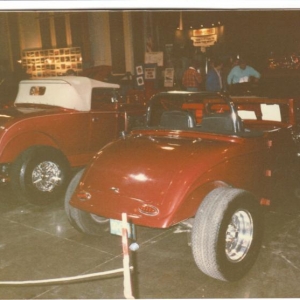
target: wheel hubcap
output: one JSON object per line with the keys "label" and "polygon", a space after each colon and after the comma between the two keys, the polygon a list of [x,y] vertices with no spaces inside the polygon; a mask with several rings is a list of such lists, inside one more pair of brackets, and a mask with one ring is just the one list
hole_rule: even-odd
{"label": "wheel hubcap", "polygon": [[226,246],[225,251],[228,259],[233,262],[238,262],[242,260],[246,255],[249,249],[253,239],[253,221],[251,215],[248,211],[244,210],[237,210],[233,215],[230,223],[227,228],[226,235]]}
{"label": "wheel hubcap", "polygon": [[52,192],[55,188],[57,186],[61,184],[62,178],[61,171],[58,165],[50,161],[44,161],[36,166],[33,171],[32,174],[32,182],[35,187],[39,190],[43,192]]}

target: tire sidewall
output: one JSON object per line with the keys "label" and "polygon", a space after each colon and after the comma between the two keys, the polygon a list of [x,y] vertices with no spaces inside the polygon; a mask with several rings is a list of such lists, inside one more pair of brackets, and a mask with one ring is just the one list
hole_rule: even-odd
{"label": "tire sidewall", "polygon": [[100,222],[96,222],[92,217],[90,213],[83,211],[71,206],[69,202],[71,199],[86,169],[82,169],[76,173],[70,182],[68,187],[66,191],[64,203],[65,207],[65,211],[70,222],[73,227],[77,230],[83,233],[95,236],[102,236],[104,232],[109,231],[109,220],[107,219]]}
{"label": "tire sidewall", "polygon": [[[201,271],[207,275],[213,278],[224,281],[235,281],[241,279],[247,273],[254,263],[259,253],[261,243],[263,235],[264,221],[262,208],[260,207],[258,199],[252,194],[244,190],[230,187],[219,187],[210,192],[201,203],[195,217],[192,233],[192,250],[195,262]],[[253,232],[252,241],[246,254],[242,260],[234,262],[228,259],[226,253],[226,232],[231,221],[232,217],[237,210],[243,210],[250,213],[253,223]]]}
{"label": "tire sidewall", "polygon": [[[222,272],[224,277],[229,281],[233,281],[241,279],[251,268],[258,255],[260,247],[263,234],[263,219],[261,214],[259,205],[251,198],[250,194],[245,193],[242,195],[238,195],[233,201],[228,204],[227,208],[224,213],[223,219],[220,226],[219,234],[217,238],[218,240],[216,244],[216,260],[219,267]],[[236,262],[230,261],[227,257],[225,250],[226,246],[226,232],[229,224],[233,215],[237,210],[244,210],[248,211],[251,215],[253,223],[253,234],[252,241],[247,253],[244,258],[240,261]]]}
{"label": "tire sidewall", "polygon": [[72,218],[76,225],[74,227],[84,233],[89,235],[96,236],[102,236],[107,232],[109,232],[109,228],[110,224],[108,218],[107,220],[100,223],[95,221],[92,217],[90,213],[74,208],[73,207],[72,214]]}
{"label": "tire sidewall", "polygon": [[69,203],[83,174],[85,170],[86,169],[81,169],[83,170],[79,170],[72,178],[67,188],[64,199],[64,206],[67,217],[72,226],[78,230],[78,231],[82,231],[82,230],[76,223],[73,216],[76,214],[76,208],[72,207]]}

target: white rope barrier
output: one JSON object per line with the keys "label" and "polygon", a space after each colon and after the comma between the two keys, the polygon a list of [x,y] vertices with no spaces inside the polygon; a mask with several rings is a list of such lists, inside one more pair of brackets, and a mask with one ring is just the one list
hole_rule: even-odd
{"label": "white rope barrier", "polygon": [[[39,280],[16,281],[0,281],[0,285],[6,285],[6,286],[10,285],[14,286],[21,285],[35,285],[56,284],[61,284],[73,282],[77,282],[88,279],[99,278],[99,277],[124,272],[124,268],[120,268],[118,269],[101,272],[83,275],[74,276],[68,277],[51,279]],[[129,268],[132,269],[132,267]]]}
{"label": "white rope barrier", "polygon": [[37,280],[15,281],[0,281],[0,286],[29,286],[36,285],[34,286],[41,285],[55,285],[69,283],[74,282],[78,282],[89,279],[93,279],[114,274],[123,273],[124,281],[123,280],[124,288],[124,295],[126,299],[134,299],[132,294],[131,273],[130,271],[134,268],[130,266],[129,251],[128,243],[127,220],[127,214],[122,212],[122,237],[123,259],[123,268],[100,272],[89,274],[67,277],[51,279]]}

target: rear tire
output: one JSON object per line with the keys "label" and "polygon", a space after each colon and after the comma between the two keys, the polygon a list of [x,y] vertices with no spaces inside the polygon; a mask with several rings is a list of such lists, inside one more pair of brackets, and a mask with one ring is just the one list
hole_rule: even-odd
{"label": "rear tire", "polygon": [[85,169],[83,169],[77,172],[71,181],[66,191],[64,204],[65,206],[65,211],[70,222],[73,227],[79,231],[86,234],[100,236],[104,234],[102,233],[109,230],[109,219],[108,219],[85,212],[71,206],[69,202],[75,191],[80,181]]}
{"label": "rear tire", "polygon": [[263,233],[263,219],[261,207],[253,195],[243,190],[238,189],[221,187],[214,190],[204,199],[199,208],[196,215],[192,232],[192,250],[195,261],[200,270],[208,276],[224,281],[233,281],[241,279],[247,273],[254,263],[258,255],[260,249]]}

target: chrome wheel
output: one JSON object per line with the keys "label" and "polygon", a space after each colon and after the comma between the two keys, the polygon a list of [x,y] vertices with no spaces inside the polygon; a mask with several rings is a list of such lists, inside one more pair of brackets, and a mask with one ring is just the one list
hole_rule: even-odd
{"label": "chrome wheel", "polygon": [[55,188],[57,186],[61,184],[62,178],[62,174],[61,170],[58,165],[50,161],[43,161],[34,168],[32,172],[32,183],[39,191],[46,192],[52,192]]}
{"label": "chrome wheel", "polygon": [[232,262],[239,262],[245,257],[248,252],[252,242],[253,238],[253,221],[251,215],[248,211],[244,210],[237,210],[233,215],[230,223],[227,228],[226,233],[226,247],[225,251],[228,260]]}

